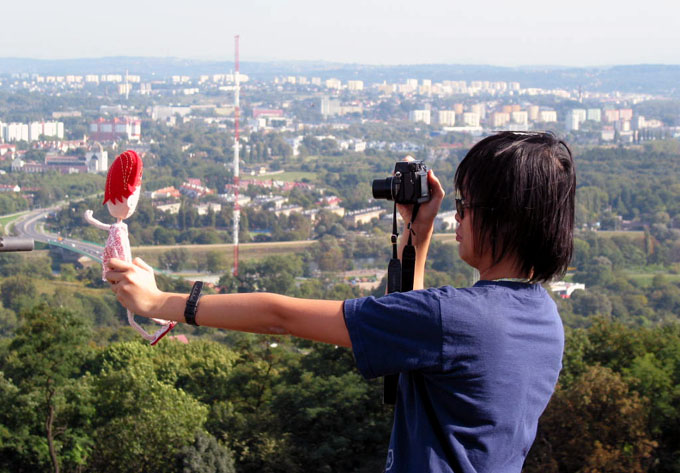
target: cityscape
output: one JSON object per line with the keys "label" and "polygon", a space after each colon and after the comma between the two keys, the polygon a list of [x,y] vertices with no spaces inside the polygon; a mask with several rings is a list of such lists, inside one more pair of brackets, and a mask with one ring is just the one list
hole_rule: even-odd
{"label": "cityscape", "polygon": [[[374,152],[415,153],[426,159],[434,160],[491,132],[503,130],[549,130],[566,137],[571,144],[587,146],[623,146],[680,136],[680,126],[668,116],[666,104],[674,104],[672,96],[639,92],[595,91],[581,88],[527,87],[517,81],[455,80],[409,79],[398,81],[341,80],[333,77],[281,75],[265,80],[252,79],[246,74],[240,74],[241,87],[245,96],[242,118],[241,148],[247,157],[253,152],[248,133],[276,134],[284,140],[293,156],[298,156],[304,139],[331,140],[339,150],[359,153]],[[13,173],[34,173],[52,169],[70,173],[81,172],[101,173],[107,170],[107,152],[103,149],[120,141],[129,143],[143,153],[151,146],[142,124],[151,122],[169,127],[195,123],[229,134],[234,130],[234,73],[185,75],[152,78],[139,73],[99,74],[94,71],[90,74],[53,75],[19,72],[0,75],[0,91],[11,94],[37,94],[56,98],[67,95],[76,100],[97,97],[100,103],[94,107],[59,105],[42,113],[24,113],[25,121],[12,120],[12,112],[0,115],[0,158]],[[408,139],[392,140],[356,133],[354,125],[388,127],[393,124],[411,128]],[[224,197],[231,189],[227,186],[213,191]],[[269,172],[265,166],[250,174]]]}

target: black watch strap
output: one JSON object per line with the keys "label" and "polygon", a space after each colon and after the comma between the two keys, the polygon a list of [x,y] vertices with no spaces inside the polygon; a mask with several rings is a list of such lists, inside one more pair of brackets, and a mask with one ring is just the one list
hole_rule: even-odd
{"label": "black watch strap", "polygon": [[188,299],[186,305],[184,313],[185,322],[192,325],[197,326],[196,319],[196,315],[198,304],[200,298],[203,285],[203,281],[196,281],[193,285]]}

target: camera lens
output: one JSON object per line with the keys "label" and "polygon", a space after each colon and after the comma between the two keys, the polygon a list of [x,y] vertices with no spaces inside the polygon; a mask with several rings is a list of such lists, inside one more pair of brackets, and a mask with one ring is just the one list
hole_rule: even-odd
{"label": "camera lens", "polygon": [[392,189],[392,184],[393,178],[389,177],[384,179],[377,179],[373,180],[372,187],[372,194],[375,199],[380,199],[393,200]]}

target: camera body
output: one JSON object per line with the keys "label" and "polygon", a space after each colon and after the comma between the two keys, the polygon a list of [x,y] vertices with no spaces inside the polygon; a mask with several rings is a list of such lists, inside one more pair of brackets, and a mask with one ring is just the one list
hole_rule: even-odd
{"label": "camera body", "polygon": [[400,161],[395,164],[394,175],[385,179],[377,179],[372,182],[372,191],[374,199],[381,199],[392,200],[399,204],[410,204],[423,203],[429,201],[431,197],[430,195],[427,177],[428,168],[421,161]]}

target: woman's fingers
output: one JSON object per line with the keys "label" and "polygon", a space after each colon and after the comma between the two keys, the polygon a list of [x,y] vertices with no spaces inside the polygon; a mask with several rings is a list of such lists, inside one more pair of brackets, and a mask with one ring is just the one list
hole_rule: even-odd
{"label": "woman's fingers", "polygon": [[439,180],[435,175],[433,170],[430,169],[428,173],[428,182],[430,186],[431,192],[431,197],[441,199],[445,196],[445,192]]}
{"label": "woman's fingers", "polygon": [[133,261],[133,264],[142,268],[150,272],[153,272],[153,268],[140,258],[136,257]]}

